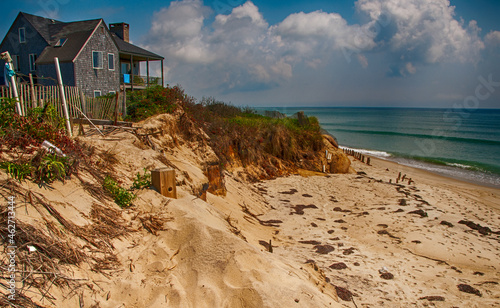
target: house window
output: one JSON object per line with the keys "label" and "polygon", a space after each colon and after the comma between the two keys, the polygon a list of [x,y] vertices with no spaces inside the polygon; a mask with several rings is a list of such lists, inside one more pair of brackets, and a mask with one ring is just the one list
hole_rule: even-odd
{"label": "house window", "polygon": [[26,41],[25,28],[23,27],[21,28],[19,28],[19,42],[21,43],[25,43]]}
{"label": "house window", "polygon": [[94,51],[92,52],[93,60],[93,68],[96,69],[102,69],[103,67],[103,63],[102,52],[100,51]]}
{"label": "house window", "polygon": [[100,97],[101,95],[101,91],[99,90],[94,90],[94,98]]}
{"label": "house window", "polygon": [[109,91],[109,95],[115,95],[116,93],[116,91]]}
{"label": "house window", "polygon": [[18,55],[12,55],[12,63],[14,71],[19,72],[20,70],[19,66],[20,62],[20,56]]}
{"label": "house window", "polygon": [[68,38],[60,38],[56,43],[54,47],[61,47],[66,43],[67,39]]}
{"label": "house window", "polygon": [[108,56],[108,69],[111,70],[115,70],[114,55],[113,53],[109,53]]}
{"label": "house window", "polygon": [[36,63],[37,55],[35,54],[29,54],[29,63],[30,71],[32,72],[36,70],[36,66],[35,61]]}

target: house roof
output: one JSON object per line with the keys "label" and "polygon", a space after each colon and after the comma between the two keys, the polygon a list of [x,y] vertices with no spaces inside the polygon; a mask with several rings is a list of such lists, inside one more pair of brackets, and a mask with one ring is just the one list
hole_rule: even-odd
{"label": "house roof", "polygon": [[132,55],[138,57],[135,59],[140,60],[145,60],[148,58],[151,60],[161,60],[165,58],[135,45],[126,42],[116,35],[117,34],[112,33],[113,38],[115,41],[118,47],[120,54],[128,55]]}
{"label": "house roof", "polygon": [[[103,19],[94,19],[96,20],[81,21],[77,22],[52,24],[49,26],[50,39],[49,44],[40,55],[37,60],[37,64],[53,63],[54,57],[58,57],[60,62],[70,62],[74,60],[89,38],[95,29]],[[65,43],[60,47],[55,47],[56,43],[61,39],[66,39]]]}
{"label": "house roof", "polygon": [[51,38],[49,27],[51,25],[61,24],[63,22],[52,19],[42,17],[22,12],[21,13],[20,11],[19,16],[23,16],[37,31],[45,40],[49,45],[50,43],[50,36]]}
{"label": "house roof", "polygon": [[[63,22],[56,20],[20,12],[18,17],[23,16],[39,33],[44,39],[48,45],[38,57],[36,63],[39,64],[53,63],[54,57],[58,57],[60,62],[70,62],[74,60],[96,28],[103,20],[99,19],[71,22]],[[121,56],[130,57],[132,54],[136,60],[160,60],[164,59],[163,57],[132,44],[124,41],[113,33],[110,32]],[[59,47],[55,47],[56,43],[64,37],[66,40],[63,46]]]}

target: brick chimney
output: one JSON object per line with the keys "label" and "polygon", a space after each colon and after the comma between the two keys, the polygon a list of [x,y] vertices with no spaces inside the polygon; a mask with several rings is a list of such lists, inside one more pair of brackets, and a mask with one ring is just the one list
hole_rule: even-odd
{"label": "brick chimney", "polygon": [[125,23],[121,22],[123,23],[118,23],[110,24],[109,27],[111,32],[115,34],[120,38],[126,42],[129,42],[129,24]]}

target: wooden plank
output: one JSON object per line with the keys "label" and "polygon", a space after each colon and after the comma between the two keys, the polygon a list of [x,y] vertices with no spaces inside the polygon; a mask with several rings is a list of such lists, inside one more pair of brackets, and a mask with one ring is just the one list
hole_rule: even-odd
{"label": "wooden plank", "polygon": [[71,88],[68,86],[64,86],[66,95],[66,99],[68,111],[68,114],[69,118],[72,118],[72,103]]}
{"label": "wooden plank", "polygon": [[[111,120],[99,119],[90,119],[90,121],[96,125],[113,125],[115,121]],[[74,124],[81,124],[79,123],[86,124],[90,124],[90,123],[87,119],[77,118],[76,118],[72,120]],[[133,123],[132,122],[118,121],[117,122],[115,126],[117,126],[132,127]]]}
{"label": "wooden plank", "polygon": [[29,75],[30,81],[31,97],[32,105],[33,107],[37,107],[36,96],[35,88],[34,86],[33,77],[31,73]]}
{"label": "wooden plank", "polygon": [[73,87],[73,99],[74,105],[75,117],[80,113],[75,107],[78,107],[81,111],[81,105],[78,103],[80,103],[78,91],[77,87]]}
{"label": "wooden plank", "polygon": [[118,105],[119,99],[119,92],[116,92],[115,102],[114,115],[114,122],[115,124],[114,123],[115,126],[118,121],[118,111],[119,103]]}
{"label": "wooden plank", "polygon": [[19,84],[19,92],[20,90],[19,97],[19,101],[21,108],[22,115],[26,115],[26,109],[24,105],[24,94],[23,92],[24,88],[22,84]]}
{"label": "wooden plank", "polygon": [[87,114],[87,110],[85,96],[83,92],[80,88],[77,87],[77,92],[79,92],[80,102],[80,107],[84,114]]}
{"label": "wooden plank", "polygon": [[65,86],[66,100],[67,100],[69,117],[72,118],[74,118],[75,117],[74,112],[74,105],[72,87],[68,86]]}
{"label": "wooden plank", "polygon": [[106,119],[113,119],[114,112],[114,101],[111,97],[111,99],[107,99]]}

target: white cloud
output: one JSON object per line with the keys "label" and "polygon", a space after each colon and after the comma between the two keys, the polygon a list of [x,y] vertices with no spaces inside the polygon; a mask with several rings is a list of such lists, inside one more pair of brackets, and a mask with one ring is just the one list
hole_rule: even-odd
{"label": "white cloud", "polygon": [[[467,25],[456,19],[453,6],[446,0],[358,0],[356,4],[357,10],[367,16],[366,23],[350,24],[339,14],[332,12],[316,11],[308,13],[300,12],[289,15],[280,22],[270,26],[255,4],[249,1],[224,14],[213,16],[214,12],[200,0],[172,1],[169,6],[154,13],[150,32],[144,40],[144,47],[165,57],[167,83],[180,83],[196,95],[210,95],[234,98],[245,92],[259,93],[263,97],[272,92],[276,96],[289,95],[298,100],[301,94],[306,100],[311,96],[306,87],[318,97],[342,97],[347,100],[354,95],[362,97],[359,87],[360,79],[367,85],[373,81],[373,89],[384,93],[382,84],[397,89],[405,97],[401,83],[405,78],[387,79],[383,77],[398,77],[421,76],[439,64],[445,67],[460,65],[471,67],[479,62],[486,46],[500,46],[500,31],[492,31],[481,41],[478,24],[473,20]],[[325,92],[319,94],[321,86]]]}
{"label": "white cloud", "polygon": [[357,57],[358,61],[363,68],[367,68],[369,64],[368,65],[368,61],[366,57],[362,54],[358,54]]}
{"label": "white cloud", "polygon": [[203,25],[204,19],[210,11],[202,4],[201,0],[186,0],[178,2],[172,2],[168,8],[164,8],[154,14],[151,28],[146,40],[146,48],[168,56],[169,63],[176,61],[182,61],[198,63],[207,63],[214,60],[213,55],[209,52],[210,47],[204,39],[204,34]]}
{"label": "white cloud", "polygon": [[373,25],[378,27],[378,32],[379,39],[387,43],[392,52],[403,55],[406,60],[419,61],[425,63],[452,62],[478,62],[480,51],[485,47],[478,35],[480,31],[475,21],[471,21],[467,27],[455,19],[454,7],[446,0],[359,0],[356,4],[357,8],[369,16]]}
{"label": "white cloud", "polygon": [[290,64],[286,63],[284,59],[280,59],[278,62],[271,66],[271,69],[276,75],[281,76],[285,78],[290,78],[293,76],[292,71],[292,67]]}
{"label": "white cloud", "polygon": [[500,31],[492,31],[488,33],[485,38],[485,43],[489,46],[500,46]]}
{"label": "white cloud", "polygon": [[350,49],[354,48],[358,51],[369,50],[375,46],[373,38],[365,34],[362,27],[358,25],[348,25],[346,20],[336,13],[328,13],[320,11],[308,13],[302,12],[290,15],[277,25],[270,29],[273,33],[282,44],[282,45],[303,56],[309,56],[315,53],[330,53],[334,50]]}
{"label": "white cloud", "polygon": [[408,62],[405,67],[407,72],[411,74],[415,74],[416,73],[416,69],[411,62]]}
{"label": "white cloud", "polygon": [[292,77],[292,66],[287,62],[288,58],[279,51],[279,42],[269,31],[269,26],[256,6],[249,1],[240,6],[236,7],[227,15],[218,14],[210,28],[205,24],[207,20],[210,9],[199,0],[185,0],[172,3],[167,7],[154,14],[152,26],[146,39],[145,47],[151,50],[163,55],[170,74],[167,78],[175,78],[189,70],[195,69],[198,75],[188,82],[197,82],[197,86],[203,88],[217,87],[222,91],[231,91],[251,85],[255,87],[267,82],[274,85],[276,80],[285,80]]}
{"label": "white cloud", "polygon": [[264,20],[262,15],[257,8],[253,3],[249,1],[240,6],[233,9],[230,15],[226,15],[220,14],[216,16],[216,23],[223,25],[233,20],[239,20],[247,18],[250,18],[252,24],[254,24],[260,27],[267,27],[268,25],[266,21]]}
{"label": "white cloud", "polygon": [[306,60],[306,65],[311,68],[313,69],[317,69],[322,62],[321,60],[317,58],[314,58],[310,60]]}

